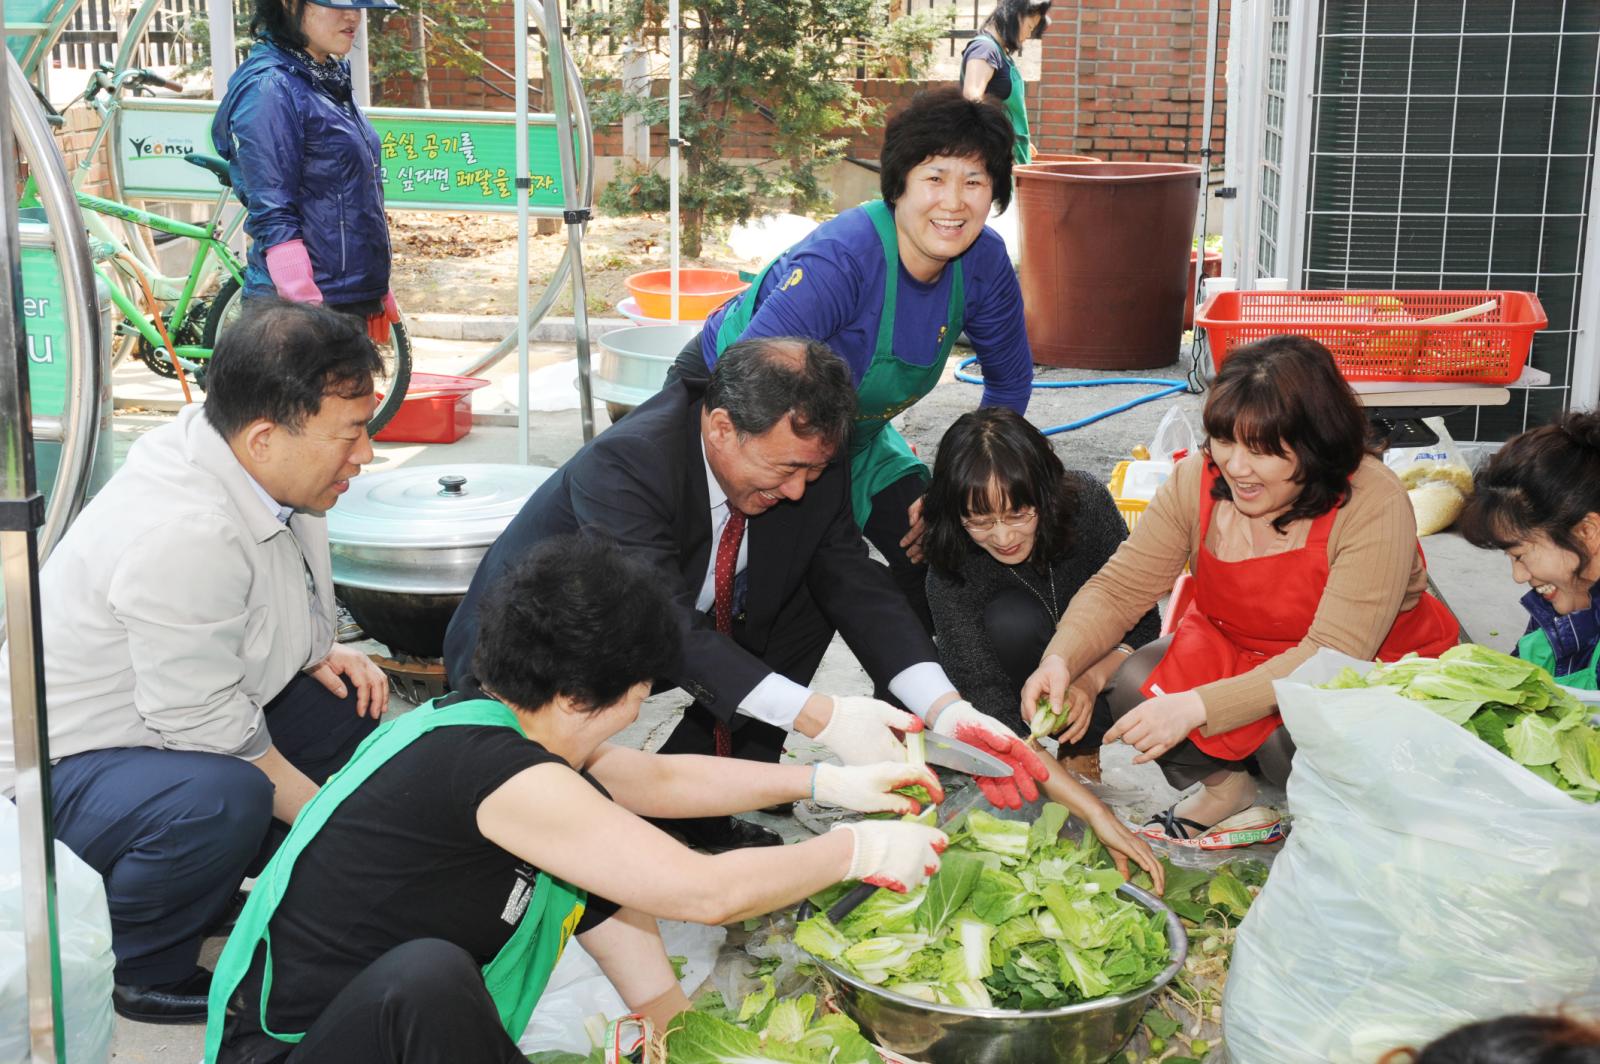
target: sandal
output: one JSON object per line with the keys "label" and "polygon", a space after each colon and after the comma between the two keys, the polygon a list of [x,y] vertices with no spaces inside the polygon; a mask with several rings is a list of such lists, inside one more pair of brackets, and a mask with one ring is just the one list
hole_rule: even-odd
{"label": "sandal", "polygon": [[1283,841],[1285,834],[1281,818],[1270,806],[1254,806],[1208,827],[1187,818],[1176,816],[1176,803],[1148,822],[1138,833],[1145,838],[1173,845],[1204,850],[1220,850]]}

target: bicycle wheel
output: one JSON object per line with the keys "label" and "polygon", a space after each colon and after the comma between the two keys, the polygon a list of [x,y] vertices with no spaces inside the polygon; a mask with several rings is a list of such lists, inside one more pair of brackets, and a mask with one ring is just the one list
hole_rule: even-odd
{"label": "bicycle wheel", "polygon": [[[412,373],[412,348],[403,321],[391,325],[391,338],[388,344],[377,345],[384,360],[385,371],[374,381],[375,389],[382,396],[368,425],[369,434],[375,435],[396,415],[405,396]],[[241,286],[237,279],[229,277],[212,302],[206,321],[202,342],[206,348],[214,348],[218,337],[241,315],[243,302]]]}

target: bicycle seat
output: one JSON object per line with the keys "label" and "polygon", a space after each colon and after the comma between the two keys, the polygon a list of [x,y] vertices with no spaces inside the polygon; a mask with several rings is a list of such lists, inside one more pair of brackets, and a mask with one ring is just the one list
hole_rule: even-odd
{"label": "bicycle seat", "polygon": [[223,187],[231,187],[231,180],[228,163],[215,156],[199,153],[189,153],[184,156],[186,161],[211,173]]}

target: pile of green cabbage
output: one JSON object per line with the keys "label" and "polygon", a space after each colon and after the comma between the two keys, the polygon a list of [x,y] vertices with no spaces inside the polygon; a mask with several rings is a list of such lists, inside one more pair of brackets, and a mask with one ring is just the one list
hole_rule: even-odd
{"label": "pile of green cabbage", "polygon": [[1348,667],[1323,687],[1332,689],[1388,687],[1477,735],[1480,739],[1576,799],[1591,803],[1600,801],[1600,730],[1589,719],[1595,707],[1585,706],[1555,682],[1548,672],[1533,664],[1480,645],[1462,644],[1444,652],[1437,660],[1408,656],[1394,663],[1377,665],[1364,676]]}
{"label": "pile of green cabbage", "polygon": [[878,890],[834,926],[825,910],[842,892],[837,888],[813,899],[820,911],[797,926],[794,942],[803,949],[888,990],[930,1002],[1020,1010],[1049,1009],[1140,988],[1150,983],[1171,960],[1163,915],[1150,912],[1117,892],[1123,881],[1099,840],[1087,828],[1081,845],[1059,836],[1068,816],[1066,808],[1049,802],[1032,825],[973,810],[952,836],[940,869],[925,886],[906,894]]}

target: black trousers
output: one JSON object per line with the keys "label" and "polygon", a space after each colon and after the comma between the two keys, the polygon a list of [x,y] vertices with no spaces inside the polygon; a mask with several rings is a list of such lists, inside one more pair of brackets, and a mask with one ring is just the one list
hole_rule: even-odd
{"label": "black trousers", "polygon": [[[1285,727],[1278,727],[1251,758],[1241,761],[1229,761],[1208,755],[1187,738],[1156,760],[1171,787],[1182,791],[1220,771],[1251,771],[1271,783],[1282,787],[1287,782],[1295,749],[1293,741]],[[1141,647],[1123,663],[1107,686],[1105,697],[1113,720],[1121,718],[1145,700],[1142,688],[1165,654],[1172,640],[1168,636]]]}
{"label": "black trousers", "polygon": [[[862,532],[885,559],[896,584],[929,636],[934,634],[931,610],[928,605],[925,586],[927,565],[912,563],[899,543],[909,530],[908,507],[925,493],[931,474],[925,472],[911,474],[887,486],[872,497],[871,511]],[[701,347],[701,333],[697,333],[682,349],[667,374],[667,380],[708,381],[711,372],[705,364]]]}
{"label": "black trousers", "polygon": [[219,1054],[219,1064],[398,1064],[455,1064],[459,1062],[525,1064],[525,1059],[502,1027],[478,966],[463,948],[439,939],[419,939],[397,946],[370,964],[330,1002],[297,1045],[292,1046],[258,1034],[224,1044]]}
{"label": "black trousers", "polygon": [[[273,787],[264,774],[248,761],[222,754],[138,747],[95,750],[63,758],[52,767],[51,784],[56,836],[103,877],[111,920],[116,983],[146,986],[176,981],[194,972],[203,936],[226,910],[243,877],[261,869],[288,830],[272,817]],[[264,708],[274,743],[283,756],[318,784],[343,765],[377,722],[356,716],[353,685],[344,699],[337,698],[317,681],[300,673]]]}
{"label": "black trousers", "polygon": [[[742,615],[735,618],[731,638],[754,653],[775,672],[799,684],[809,685],[835,632],[809,592],[803,588],[781,609],[766,647],[756,648],[746,643]],[[787,731],[741,714],[735,714],[728,723],[732,741],[732,757],[776,763],[782,751]],[[692,703],[658,752],[665,754],[710,754],[715,752],[714,729],[717,718],[698,701]]]}
{"label": "black trousers", "polygon": [[[1029,726],[1022,721],[1018,704],[1022,687],[1037,668],[1045,648],[1056,632],[1056,623],[1036,596],[1020,586],[1007,589],[994,596],[985,607],[982,622],[990,644],[1019,697],[1000,717],[1001,721],[1020,734],[1026,734]],[[1106,695],[1103,691],[1096,700],[1088,730],[1078,742],[1060,745],[1060,756],[1073,756],[1098,752],[1112,719]]]}

